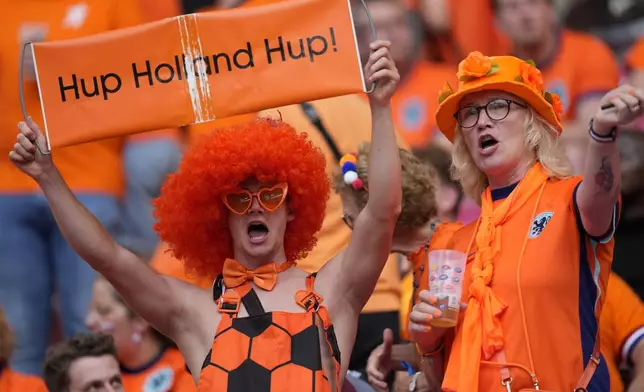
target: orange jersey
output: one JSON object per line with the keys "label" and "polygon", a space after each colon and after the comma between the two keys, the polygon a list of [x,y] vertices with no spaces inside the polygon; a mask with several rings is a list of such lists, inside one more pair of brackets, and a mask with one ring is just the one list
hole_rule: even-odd
{"label": "orange jersey", "polygon": [[626,57],[626,63],[629,68],[634,69],[640,70],[644,70],[644,37],[641,37],[629,51]]}
{"label": "orange jersey", "polygon": [[[603,239],[591,239],[583,229],[574,200],[580,177],[563,180],[547,180],[542,193],[536,192],[496,232],[500,237],[500,253],[494,264],[494,274],[490,286],[495,295],[508,306],[500,318],[504,339],[504,350],[508,367],[513,379],[512,389],[534,388],[526,369],[537,375],[542,390],[563,391],[573,390],[595,348],[598,320],[604,300],[612,259],[614,242],[612,232]],[[474,238],[478,224],[478,220],[454,232],[447,231],[439,249],[454,249],[469,255],[464,277],[462,301],[468,303],[473,261],[476,250]],[[463,340],[463,317],[469,308],[460,314],[453,345],[449,348],[444,391],[453,391],[462,355],[478,354],[482,347],[473,347]],[[479,378],[479,392],[501,392],[507,389],[500,384],[501,375],[499,367],[481,362]],[[588,388],[589,392],[609,390],[609,376],[605,361],[601,361]],[[514,185],[492,191],[495,207],[512,193]],[[428,279],[421,279],[420,289],[428,287]],[[616,205],[613,226],[614,230],[619,210]]]}
{"label": "orange jersey", "polygon": [[163,351],[149,363],[138,369],[128,369],[121,366],[121,372],[123,380],[123,384],[125,392],[186,392],[197,391],[193,378],[187,370],[184,358],[177,348],[170,347]]}
{"label": "orange jersey", "polygon": [[[81,37],[135,25],[141,22],[138,6],[134,0],[90,0],[79,2],[71,0],[33,1],[18,2],[6,0],[0,0],[0,21],[5,33],[0,36],[0,100],[3,104],[0,121],[0,155],[6,157],[15,142],[17,131],[17,124],[22,118],[19,96],[19,71],[23,40],[60,40]],[[123,139],[112,139],[82,145],[57,149],[53,153],[53,159],[65,179],[73,190],[114,194],[121,194],[123,187],[123,175],[121,165],[121,154]],[[0,192],[28,192],[37,190],[37,184],[21,172],[7,159],[0,159]],[[36,82],[26,80],[24,84],[25,101],[27,112],[40,125],[43,121]]]}
{"label": "orange jersey", "polygon": [[620,78],[620,70],[619,65],[613,53],[608,46],[598,39],[590,35],[568,30],[564,30],[559,33],[557,50],[551,59],[537,65],[542,72],[545,84],[545,89],[550,92],[559,94],[564,108],[564,119],[573,120],[576,115],[576,108],[584,99],[592,96],[599,97],[618,86]]}
{"label": "orange jersey", "polygon": [[611,387],[610,392],[622,392],[624,387],[619,370],[620,364],[628,362],[631,352],[644,337],[644,305],[636,293],[617,275],[611,274],[609,279],[606,300],[600,319],[601,349],[610,373]]}
{"label": "orange jersey", "polygon": [[[198,392],[244,392],[249,391],[318,392],[331,392],[330,378],[323,367],[320,345],[320,335],[317,318],[320,319],[329,352],[333,359],[336,383],[339,382],[340,368],[340,354],[334,330],[326,308],[320,304],[324,301],[314,290],[315,275],[309,275],[306,280],[306,290],[299,291],[295,297],[297,303],[304,308],[307,312],[293,313],[279,311],[265,312],[253,288],[247,283],[234,289],[225,291],[223,296],[215,298],[222,314],[211,350],[206,357],[200,376]],[[249,317],[237,317],[240,296],[244,307],[248,313]],[[215,293],[221,294],[223,285],[215,284]],[[237,301],[229,302],[229,294],[238,295]]]}
{"label": "orange jersey", "polygon": [[9,368],[0,366],[0,391],[5,392],[47,392],[48,390],[43,381],[39,378],[34,376],[21,374],[14,372]]}

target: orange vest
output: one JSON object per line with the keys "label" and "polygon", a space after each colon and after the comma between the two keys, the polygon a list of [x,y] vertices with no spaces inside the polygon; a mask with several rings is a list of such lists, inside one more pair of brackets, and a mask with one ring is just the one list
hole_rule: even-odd
{"label": "orange vest", "polygon": [[[302,313],[292,313],[277,311],[265,312],[253,288],[247,283],[234,289],[227,290],[221,295],[223,286],[221,277],[216,281],[214,289],[215,300],[219,303],[219,309],[222,314],[211,350],[208,354],[201,371],[198,388],[198,392],[244,392],[248,391],[319,392],[331,392],[331,386],[322,364],[317,317],[322,321],[327,343],[335,365],[335,380],[339,383],[340,367],[340,354],[334,330],[326,308],[322,304],[322,297],[314,291],[315,273],[306,278],[306,290],[299,291],[295,297],[297,304],[307,310]],[[238,318],[237,313],[242,302],[249,317]]]}

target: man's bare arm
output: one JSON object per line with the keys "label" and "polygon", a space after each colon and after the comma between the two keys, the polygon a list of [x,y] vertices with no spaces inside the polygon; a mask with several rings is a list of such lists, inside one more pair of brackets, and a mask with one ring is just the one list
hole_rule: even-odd
{"label": "man's bare arm", "polygon": [[45,145],[46,141],[37,125],[30,120],[28,124],[20,124],[21,133],[19,140],[22,148],[16,147],[18,151],[32,153],[33,161],[29,162],[17,156],[16,151],[12,152],[11,157],[21,168],[35,179],[41,188],[48,202],[57,224],[68,243],[90,266],[110,281],[132,310],[148,321],[152,326],[170,338],[176,338],[179,320],[186,321],[182,312],[183,295],[176,290],[180,283],[165,278],[155,272],[144,262],[116,242],[99,222],[77,199],[53,164],[50,156],[45,156],[36,151],[33,141],[38,140],[40,145]]}

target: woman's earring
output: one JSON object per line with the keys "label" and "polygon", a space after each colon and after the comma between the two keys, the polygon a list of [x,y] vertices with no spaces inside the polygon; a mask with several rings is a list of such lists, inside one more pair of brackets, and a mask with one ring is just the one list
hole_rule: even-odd
{"label": "woman's earring", "polygon": [[141,342],[142,341],[142,337],[140,333],[138,332],[134,332],[131,338],[132,342],[137,344]]}

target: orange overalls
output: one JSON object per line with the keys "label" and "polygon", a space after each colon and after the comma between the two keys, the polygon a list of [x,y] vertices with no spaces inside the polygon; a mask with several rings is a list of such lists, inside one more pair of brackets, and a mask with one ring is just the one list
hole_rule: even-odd
{"label": "orange overalls", "polygon": [[[307,310],[303,313],[293,313],[277,311],[265,312],[256,292],[248,283],[233,289],[224,290],[221,275],[216,281],[213,293],[214,299],[218,304],[222,317],[219,323],[212,347],[203,364],[197,392],[243,392],[247,391],[260,392],[332,392],[328,377],[323,369],[319,338],[318,322],[317,317],[321,320],[329,349],[334,361],[336,374],[336,383],[339,383],[340,363],[340,353],[331,321],[326,308],[321,305],[323,298],[313,290],[316,273],[306,277],[306,290],[299,290],[295,297],[296,303]],[[241,302],[250,316],[241,318],[237,317]]]}

